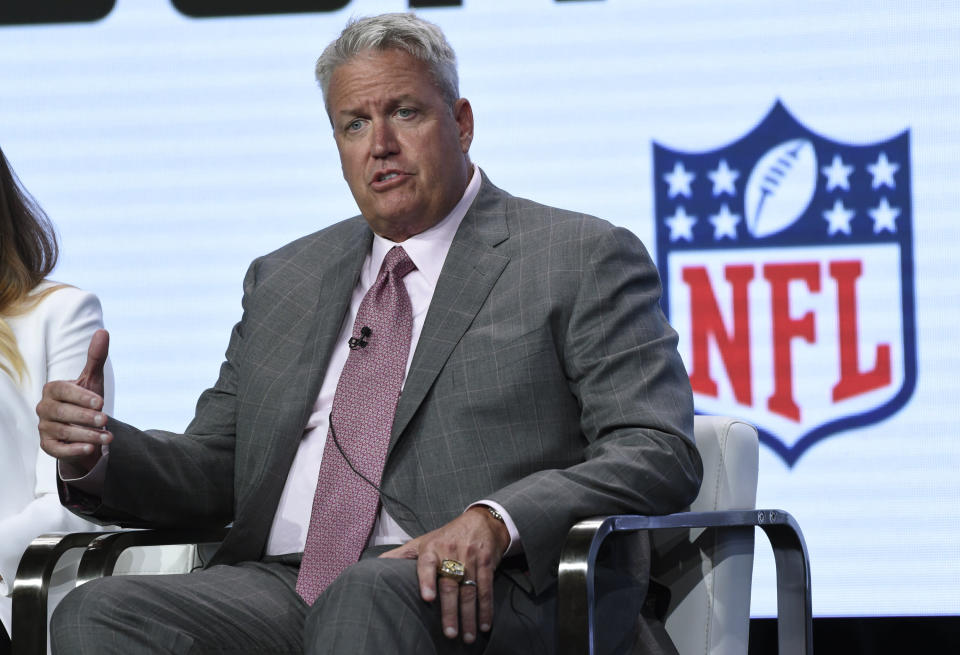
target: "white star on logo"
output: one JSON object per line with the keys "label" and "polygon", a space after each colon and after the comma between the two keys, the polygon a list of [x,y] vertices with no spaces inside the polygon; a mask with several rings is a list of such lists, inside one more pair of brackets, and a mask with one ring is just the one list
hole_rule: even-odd
{"label": "white star on logo", "polygon": [[843,163],[842,158],[838,154],[833,157],[831,165],[822,167],[821,171],[827,178],[826,189],[829,191],[837,187],[847,190],[851,189],[850,188],[848,179],[855,167]]}
{"label": "white star on logo", "polygon": [[891,207],[887,201],[886,197],[882,197],[879,204],[876,208],[867,210],[874,222],[873,232],[877,234],[884,230],[894,233],[896,232],[896,226],[895,221],[902,211],[899,208]]}
{"label": "white star on logo", "polygon": [[696,217],[688,215],[682,206],[679,205],[674,215],[665,219],[666,224],[670,227],[670,241],[676,241],[682,238],[689,242],[693,241],[692,227],[697,221]]}
{"label": "white star on logo", "polygon": [[876,189],[886,184],[890,189],[895,188],[894,175],[900,168],[899,164],[895,163],[889,162],[885,153],[881,152],[876,163],[867,166],[868,171],[872,174],[873,178],[872,183],[872,188]]}
{"label": "white star on logo", "polygon": [[673,171],[664,175],[664,178],[669,185],[668,195],[672,198],[679,194],[691,197],[692,194],[690,186],[691,181],[695,178],[695,174],[687,172],[682,163],[678,161],[674,167]]}
{"label": "white star on logo", "polygon": [[709,221],[715,226],[714,239],[719,240],[726,236],[734,240],[737,238],[736,227],[740,220],[740,216],[736,214],[731,213],[725,202],[718,213],[709,217]]}
{"label": "white star on logo", "polygon": [[708,172],[708,176],[713,182],[713,195],[718,196],[725,192],[734,195],[736,194],[735,183],[740,174],[739,171],[730,169],[725,159],[721,159],[716,170]]}
{"label": "white star on logo", "polygon": [[838,232],[842,232],[848,235],[851,234],[850,222],[856,212],[849,210],[844,207],[842,201],[837,199],[832,209],[822,212],[823,217],[828,223],[828,235],[832,235]]}

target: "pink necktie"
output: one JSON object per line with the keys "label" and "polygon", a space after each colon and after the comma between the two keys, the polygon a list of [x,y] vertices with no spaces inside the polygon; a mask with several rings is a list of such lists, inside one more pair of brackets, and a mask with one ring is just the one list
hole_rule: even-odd
{"label": "pink necktie", "polygon": [[402,278],[416,267],[401,246],[395,246],[387,253],[377,278],[361,302],[354,325],[348,358],[338,382],[331,411],[331,424],[325,445],[296,591],[311,606],[321,592],[346,568],[357,561],[368,540],[379,505],[379,493],[352,470],[337,447],[337,441],[355,468],[374,484],[379,486],[386,457],[393,420],[403,381],[411,342],[412,322],[411,303]]}

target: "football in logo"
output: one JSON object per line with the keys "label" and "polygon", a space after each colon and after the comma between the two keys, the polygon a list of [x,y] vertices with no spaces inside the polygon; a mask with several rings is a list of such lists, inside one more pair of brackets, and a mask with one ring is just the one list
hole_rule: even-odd
{"label": "football in logo", "polygon": [[816,188],[818,175],[816,154],[813,144],[807,139],[800,138],[787,141],[778,145],[766,152],[752,169],[745,188],[744,208],[747,228],[754,237],[761,238],[774,234],[788,227],[803,215],[813,197]]}

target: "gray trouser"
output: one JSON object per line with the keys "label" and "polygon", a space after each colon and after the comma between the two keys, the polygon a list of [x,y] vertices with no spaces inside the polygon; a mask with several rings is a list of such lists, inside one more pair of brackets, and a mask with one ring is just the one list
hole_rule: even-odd
{"label": "gray trouser", "polygon": [[415,560],[367,558],[346,570],[309,608],[296,593],[297,564],[286,562],[252,562],[178,575],[112,577],[90,582],[71,592],[57,608],[51,624],[52,651],[69,655],[161,653],[347,653],[354,655],[369,653],[484,653],[553,653],[554,598],[549,594],[534,599],[504,575],[498,575],[495,584],[496,608],[492,632],[468,647],[460,639],[450,640],[441,634],[438,602],[428,604],[418,597]]}
{"label": "gray trouser", "polygon": [[[135,655],[143,653],[197,654],[202,653],[286,653],[370,655],[484,653],[497,655],[554,653],[556,602],[552,591],[534,597],[506,574],[498,573],[495,579],[495,612],[492,632],[479,635],[476,644],[465,645],[460,638],[449,640],[441,634],[438,602],[426,603],[419,597],[415,560],[381,559],[368,557],[347,569],[309,608],[295,592],[298,561],[249,562],[178,575],[108,577],[85,584],[67,595],[57,608],[50,625],[53,653],[68,655]],[[611,595],[597,608],[600,621],[621,626],[620,630],[603,629],[603,652],[632,652],[637,644],[637,619],[644,591],[617,574]],[[644,652],[660,652],[644,633],[646,626],[640,621],[639,629]]]}

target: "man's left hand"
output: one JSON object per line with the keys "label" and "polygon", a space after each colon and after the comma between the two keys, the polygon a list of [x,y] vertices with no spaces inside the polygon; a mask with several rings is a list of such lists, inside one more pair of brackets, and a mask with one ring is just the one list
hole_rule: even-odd
{"label": "man's left hand", "polygon": [[[465,643],[474,643],[478,629],[484,632],[490,631],[493,617],[493,585],[494,573],[510,543],[509,533],[505,525],[492,516],[484,506],[474,506],[444,526],[410,541],[402,546],[385,553],[380,557],[416,559],[421,597],[429,603],[440,597],[442,628],[447,638],[455,638],[461,631]],[[444,558],[464,563],[465,579],[475,581],[476,585],[458,583],[452,579],[438,576],[438,567]]]}

